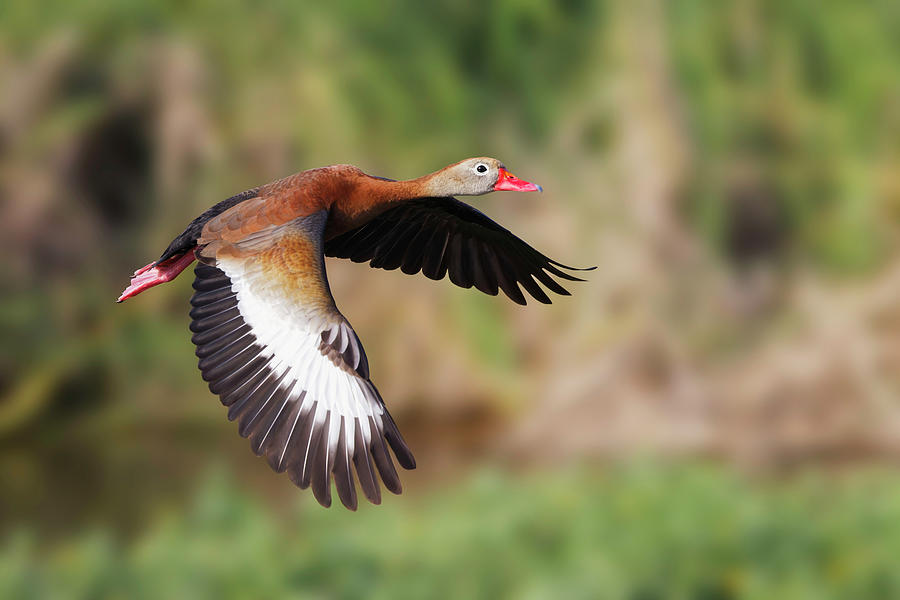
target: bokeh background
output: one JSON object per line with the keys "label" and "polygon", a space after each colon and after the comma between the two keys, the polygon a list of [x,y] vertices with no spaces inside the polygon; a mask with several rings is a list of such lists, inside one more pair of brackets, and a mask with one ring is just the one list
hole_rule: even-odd
{"label": "bokeh background", "polygon": [[[900,596],[900,244],[900,4],[892,1],[559,1],[315,2],[7,0],[0,10],[0,597],[171,598],[234,597],[803,598]],[[544,184],[544,194],[489,194],[473,203],[552,257],[568,264],[600,267],[551,306],[520,306],[448,284],[338,261],[327,262],[334,295],[365,343],[375,379],[418,459],[419,470],[402,473],[405,494],[359,510],[325,509],[256,459],[198,375],[187,328],[190,274],[118,306],[113,301],[134,269],[154,259],[193,216],[226,196],[299,170],[344,161],[392,178],[412,178],[468,156],[499,156],[518,176]]]}

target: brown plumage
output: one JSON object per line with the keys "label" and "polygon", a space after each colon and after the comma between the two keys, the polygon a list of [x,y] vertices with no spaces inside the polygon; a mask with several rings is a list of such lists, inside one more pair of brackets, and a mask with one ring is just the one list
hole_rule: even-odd
{"label": "brown plumage", "polygon": [[137,271],[118,302],[172,279],[196,259],[191,329],[202,376],[224,404],[257,455],[265,455],[274,471],[288,471],[291,480],[302,488],[311,487],[319,503],[330,506],[332,478],[341,503],[353,510],[358,505],[353,471],[365,496],[376,505],[382,501],[378,475],[388,490],[399,494],[402,488],[388,446],[402,468],[414,469],[415,461],[370,377],[367,358],[357,335],[335,305],[326,277],[324,256],[347,258],[376,267],[440,279],[448,274],[453,284],[495,295],[501,290],[516,303],[526,304],[522,289],[541,303],[551,302],[543,288],[569,295],[554,278],[581,281],[567,272],[572,269],[545,256],[480,212],[451,196],[484,194],[494,190],[539,191],[541,187],[515,178],[494,158],[472,158],[415,180],[396,181],[370,176],[350,165],[338,165],[305,171],[239,194],[210,208],[191,223],[154,262]]}

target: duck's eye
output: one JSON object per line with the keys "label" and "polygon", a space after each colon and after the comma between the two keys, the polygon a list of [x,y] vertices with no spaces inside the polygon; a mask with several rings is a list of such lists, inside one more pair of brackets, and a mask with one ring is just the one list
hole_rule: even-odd
{"label": "duck's eye", "polygon": [[488,171],[488,167],[484,164],[478,164],[475,168],[476,171],[481,174],[485,173]]}

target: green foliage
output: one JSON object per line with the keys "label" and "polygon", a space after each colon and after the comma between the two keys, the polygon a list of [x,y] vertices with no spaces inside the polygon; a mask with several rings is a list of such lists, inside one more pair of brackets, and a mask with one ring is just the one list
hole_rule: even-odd
{"label": "green foliage", "polygon": [[491,296],[455,293],[449,315],[470,342],[472,356],[489,370],[506,375],[515,364],[515,351],[508,323],[504,320],[502,312]]}
{"label": "green foliage", "polygon": [[495,120],[512,116],[516,130],[540,136],[550,131],[563,99],[559,88],[569,86],[590,67],[585,59],[600,20],[601,3],[578,0],[550,3],[531,0],[410,2],[397,0],[378,3],[355,0],[321,3],[285,0],[261,4],[201,0],[197,2],[132,1],[112,4],[42,0],[34,3],[14,2],[0,5],[0,31],[17,47],[27,48],[48,33],[75,27],[98,65],[122,63],[139,43],[168,34],[188,38],[213,68],[221,116],[231,119],[251,101],[260,114],[275,105],[282,122],[304,156],[332,147],[326,136],[343,138],[337,149],[353,143],[365,146],[368,155],[415,157],[427,146],[448,161],[476,146],[489,150]]}
{"label": "green foliage", "polygon": [[363,506],[357,515],[338,509],[325,510],[308,501],[293,510],[274,512],[219,475],[209,478],[188,510],[159,516],[133,541],[121,542],[101,531],[81,534],[46,548],[25,535],[11,536],[0,552],[0,597],[142,598],[359,597],[388,598],[466,597],[673,598],[885,598],[900,595],[896,558],[900,545],[900,479],[895,472],[870,472],[837,482],[823,475],[810,475],[785,483],[751,484],[717,469],[696,465],[677,468],[637,465],[602,473],[580,470],[515,479],[485,471],[452,491],[416,499],[389,497],[383,507]]}
{"label": "green foliage", "polygon": [[673,63],[698,154],[690,198],[691,211],[704,234],[721,247],[727,244],[728,214],[740,186],[735,173],[753,171],[758,202],[771,203],[793,250],[827,268],[853,272],[873,265],[884,253],[887,238],[893,234],[891,215],[896,201],[877,184],[900,153],[900,121],[897,117],[900,88],[896,83],[900,60],[900,13],[892,2],[875,2],[866,7],[839,2],[734,2],[714,4],[687,0],[667,3]]}

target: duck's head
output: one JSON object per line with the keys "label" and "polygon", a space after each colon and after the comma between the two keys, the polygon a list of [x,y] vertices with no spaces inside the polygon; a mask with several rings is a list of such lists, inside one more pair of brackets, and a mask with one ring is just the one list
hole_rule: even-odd
{"label": "duck's head", "polygon": [[485,194],[494,191],[542,191],[542,186],[519,179],[507,170],[503,163],[494,158],[484,157],[477,157],[464,160],[449,166],[429,176],[425,183],[426,190],[429,195],[445,197],[454,196],[468,196]]}

